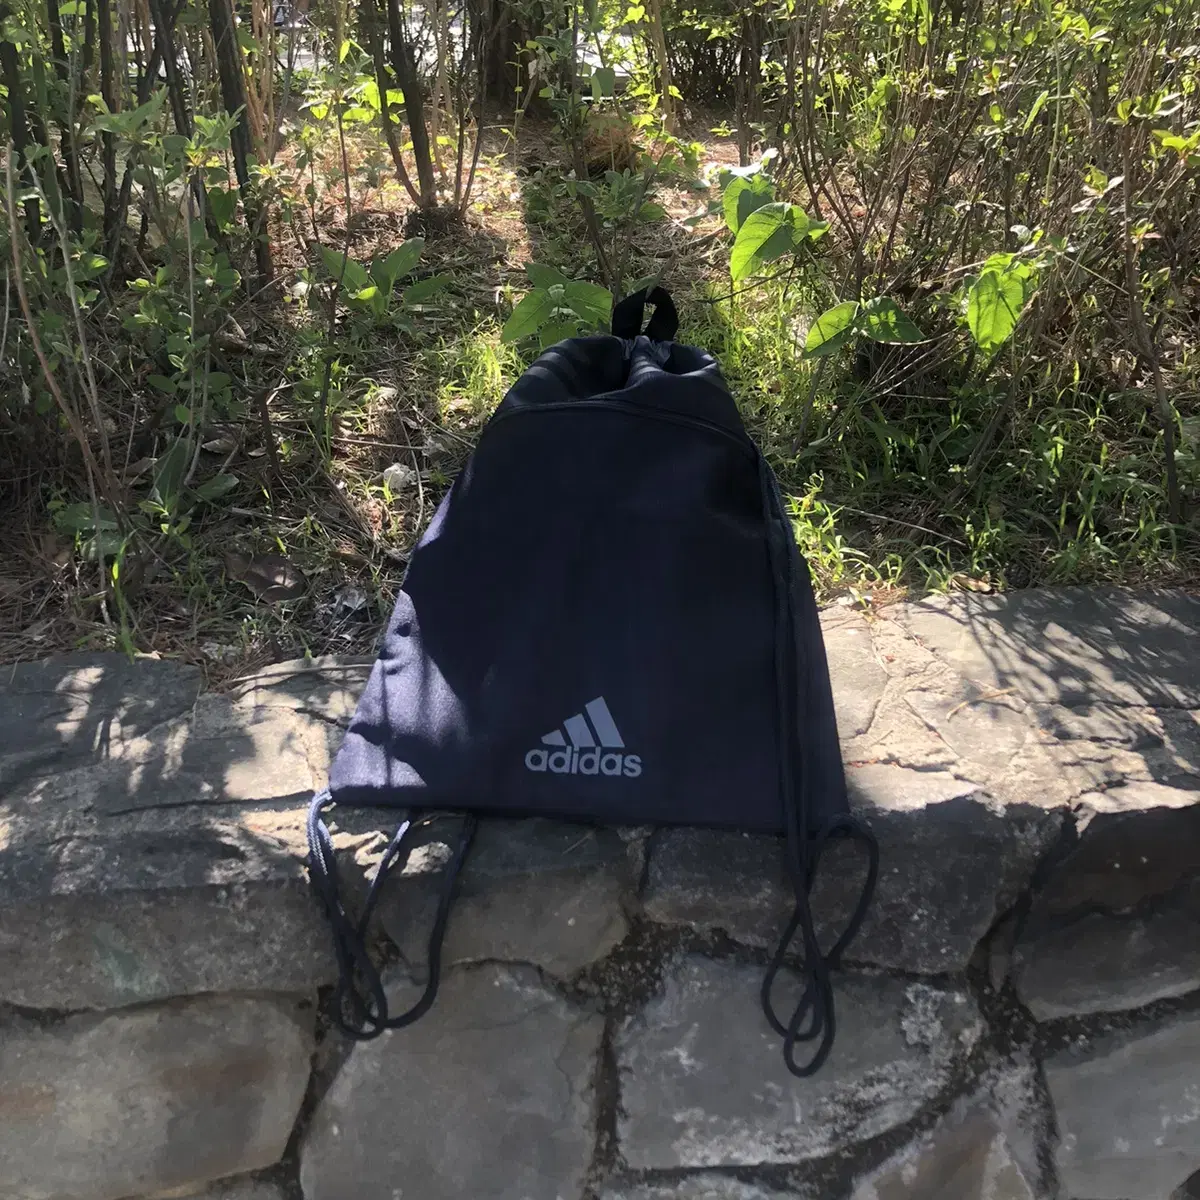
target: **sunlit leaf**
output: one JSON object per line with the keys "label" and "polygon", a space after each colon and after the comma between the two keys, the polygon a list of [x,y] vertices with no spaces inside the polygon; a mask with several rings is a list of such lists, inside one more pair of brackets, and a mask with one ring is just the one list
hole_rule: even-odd
{"label": "sunlit leaf", "polygon": [[564,297],[567,305],[589,326],[596,327],[606,325],[611,317],[612,303],[612,293],[602,286],[580,281],[567,283],[564,289]]}
{"label": "sunlit leaf", "polygon": [[855,324],[861,306],[855,301],[845,301],[827,310],[819,316],[810,329],[806,340],[805,351],[809,356],[820,357],[834,353],[847,343],[857,331]]}
{"label": "sunlit leaf", "polygon": [[512,342],[517,341],[534,333],[549,320],[556,305],[548,290],[539,288],[525,296],[516,306],[503,327],[501,337],[502,342]]}
{"label": "sunlit leaf", "polygon": [[970,332],[981,349],[991,354],[1007,341],[1015,328],[1024,304],[1024,289],[1021,280],[1012,271],[985,270],[971,287],[968,298],[967,319]]}
{"label": "sunlit leaf", "polygon": [[762,264],[777,258],[795,248],[804,237],[808,228],[808,218],[798,206],[781,202],[766,204],[750,214],[738,231],[731,254],[730,266],[732,280],[736,282],[755,272]]}
{"label": "sunlit leaf", "polygon": [[376,259],[371,268],[371,274],[382,286],[389,287],[396,280],[411,272],[419,260],[425,244],[425,238],[417,237],[406,241],[382,259]]}
{"label": "sunlit leaf", "polygon": [[761,172],[750,176],[736,175],[731,178],[722,195],[722,206],[726,223],[731,232],[736,234],[751,213],[774,200],[774,190],[770,179]]}

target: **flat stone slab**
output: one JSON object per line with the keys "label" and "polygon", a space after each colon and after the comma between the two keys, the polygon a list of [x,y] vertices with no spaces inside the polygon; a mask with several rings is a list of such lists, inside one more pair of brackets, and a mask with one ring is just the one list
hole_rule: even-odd
{"label": "flat stone slab", "polygon": [[[1057,834],[1060,815],[1026,805],[1000,809],[975,785],[945,772],[912,770],[892,765],[876,764],[850,768],[848,779],[855,810],[869,823],[880,844],[880,874],[875,901],[847,956],[848,960],[929,973],[963,970],[982,936],[1031,879],[1036,862]],[[773,946],[794,905],[780,839],[695,830],[666,830],[652,841],[644,905],[653,920],[705,930],[721,930],[737,941],[754,946]],[[863,876],[861,849],[836,842],[827,850],[813,895],[813,912],[824,939],[842,929],[854,910]]]}
{"label": "flat stone slab", "polygon": [[117,653],[65,654],[46,660],[0,667],[0,792],[6,792],[21,781],[67,767],[103,761],[156,726],[188,712],[200,693],[202,677],[197,667],[144,656],[132,660]]}
{"label": "flat stone slab", "polygon": [[996,689],[1011,689],[1024,699],[1072,706],[1094,702],[1200,709],[1200,674],[1195,669],[1200,639],[1200,597],[1174,591],[1081,587],[1017,592],[995,596],[936,596],[900,608],[900,619],[918,639],[963,676]]}
{"label": "flat stone slab", "polygon": [[667,977],[661,994],[623,1024],[614,1042],[620,1077],[619,1151],[632,1169],[728,1167],[805,1161],[885,1133],[910,1119],[948,1085],[983,1031],[979,1013],[966,993],[881,976],[839,975],[834,986],[839,1038],[828,1061],[816,1077],[799,1081],[787,1072],[778,1041],[758,1007],[762,968],[688,957]]}
{"label": "flat stone slab", "polygon": [[834,701],[839,736],[844,741],[865,733],[872,724],[888,678],[887,672],[877,658],[868,624],[862,615],[843,609],[831,609],[822,613],[821,623]]}
{"label": "flat stone slab", "polygon": [[27,1200],[112,1200],[178,1189],[187,1193],[214,1179],[267,1167],[282,1156],[306,1090],[313,1047],[313,1011],[281,999],[208,997],[98,1016],[84,1015],[42,1025],[10,1015],[0,1027],[0,1194]]}
{"label": "flat stone slab", "polygon": [[1200,1167],[1200,1014],[1171,1017],[1156,1027],[1106,1035],[1091,1044],[1062,1051],[1045,1061],[1045,1077],[1055,1110],[1060,1137],[1055,1157],[1059,1175],[1068,1196],[1100,1200],[1168,1200]]}
{"label": "flat stone slab", "polygon": [[1034,897],[1011,959],[1017,994],[1038,1019],[1129,1009],[1200,989],[1200,793],[1145,781],[1081,797],[1077,840],[1054,864]]}
{"label": "flat stone slab", "polygon": [[[308,992],[335,977],[327,929],[305,881],[304,815],[308,797],[321,786],[366,674],[365,665],[329,663],[275,669],[226,693],[194,697],[163,664],[138,662],[163,694],[159,723],[139,705],[126,717],[118,701],[122,737],[105,743],[104,753],[65,751],[57,773],[26,774],[0,793],[0,1000],[27,1007],[62,1010],[99,1009],[222,990]],[[67,696],[74,705],[98,693],[106,704],[109,671],[135,692],[130,676],[114,667],[80,666],[72,656],[34,667],[39,697]],[[106,724],[106,712],[71,710],[72,729]],[[56,727],[41,721],[42,768],[48,767]],[[79,734],[90,747],[97,734]]]}
{"label": "flat stone slab", "polygon": [[[627,907],[635,902],[637,860],[618,831],[544,820],[482,820],[460,881],[457,898],[447,927],[442,962],[452,964],[490,960],[532,963],[559,977],[568,978],[610,952],[628,933]],[[458,833],[458,822],[440,823],[411,857],[402,876],[391,881],[381,908],[382,925],[412,967],[423,970],[427,954],[428,938],[442,884],[442,866]]]}
{"label": "flat stone slab", "polygon": [[[574,1007],[547,987],[532,968],[491,966],[453,970],[443,980],[436,1005],[415,1028],[388,1033],[354,1047],[314,1114],[301,1154],[301,1182],[306,1200],[345,1200],[348,1186],[356,1200],[394,1200],[398,1189],[421,1200],[461,1200],[464,1196],[499,1200],[577,1200],[593,1151],[595,1110],[594,1079],[603,1025],[600,1015]],[[388,994],[398,1008],[416,996],[415,988],[397,987]]]}

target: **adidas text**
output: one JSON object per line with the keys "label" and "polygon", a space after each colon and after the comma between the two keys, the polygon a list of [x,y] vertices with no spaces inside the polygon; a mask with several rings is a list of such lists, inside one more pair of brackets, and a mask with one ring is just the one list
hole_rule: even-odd
{"label": "adidas text", "polygon": [[641,756],[604,751],[600,748],[585,750],[565,747],[552,752],[541,748],[530,750],[525,757],[525,765],[530,771],[560,774],[572,774],[638,777],[642,772]]}
{"label": "adidas text", "polygon": [[547,772],[562,775],[582,775],[636,778],[642,774],[642,761],[639,755],[624,753],[625,744],[603,696],[586,703],[583,711],[565,719],[563,727],[541,737],[542,746],[528,751],[524,760],[527,769],[538,773]]}

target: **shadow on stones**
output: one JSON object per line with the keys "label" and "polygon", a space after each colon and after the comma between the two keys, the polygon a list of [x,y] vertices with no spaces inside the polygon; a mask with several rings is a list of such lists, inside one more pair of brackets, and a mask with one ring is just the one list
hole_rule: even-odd
{"label": "shadow on stones", "polygon": [[1200,639],[1200,597],[1174,591],[1081,587],[1027,591],[1001,596],[963,596],[949,603],[915,607],[912,618],[913,630],[938,654],[969,677],[998,688],[1010,688],[1029,701],[1075,707],[1093,704],[1200,709]]}

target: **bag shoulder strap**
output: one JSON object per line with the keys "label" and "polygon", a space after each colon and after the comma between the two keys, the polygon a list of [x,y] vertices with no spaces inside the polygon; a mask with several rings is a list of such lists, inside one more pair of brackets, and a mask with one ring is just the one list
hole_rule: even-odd
{"label": "bag shoulder strap", "polygon": [[[800,568],[799,556],[775,477],[761,452],[758,456],[761,494],[774,589],[775,611],[775,659],[780,783],[786,826],[786,850],[796,903],[764,976],[760,998],[765,1016],[775,1032],[783,1038],[784,1063],[793,1075],[806,1078],[818,1072],[832,1050],[836,1028],[831,972],[860,929],[875,891],[878,874],[878,845],[870,828],[849,813],[836,813],[814,833],[809,827],[810,791],[803,767],[803,756],[794,753],[804,714],[799,711],[801,688],[798,655],[799,626],[792,575]],[[862,844],[867,854],[867,872],[859,900],[846,926],[827,954],[822,951],[817,939],[809,899],[822,855],[831,838],[848,837]],[[786,1024],[779,1016],[774,1001],[775,984],[797,933],[801,934],[803,990]],[[806,1042],[818,1043],[807,1063],[796,1060],[797,1045]]]}
{"label": "bag shoulder strap", "polygon": [[439,988],[442,945],[459,878],[478,825],[475,816],[466,815],[456,849],[445,869],[438,905],[428,944],[428,972],[424,992],[406,1012],[391,1017],[380,972],[371,959],[367,945],[368,927],[388,876],[405,853],[409,834],[420,822],[404,819],[391,839],[370,886],[361,917],[353,920],[342,899],[333,842],[321,814],[333,801],[328,789],[314,796],[308,811],[307,828],[310,882],[323,903],[330,925],[339,978],[330,1006],[332,1017],[345,1034],[355,1040],[371,1040],[386,1030],[402,1028],[415,1022],[433,1006]]}

